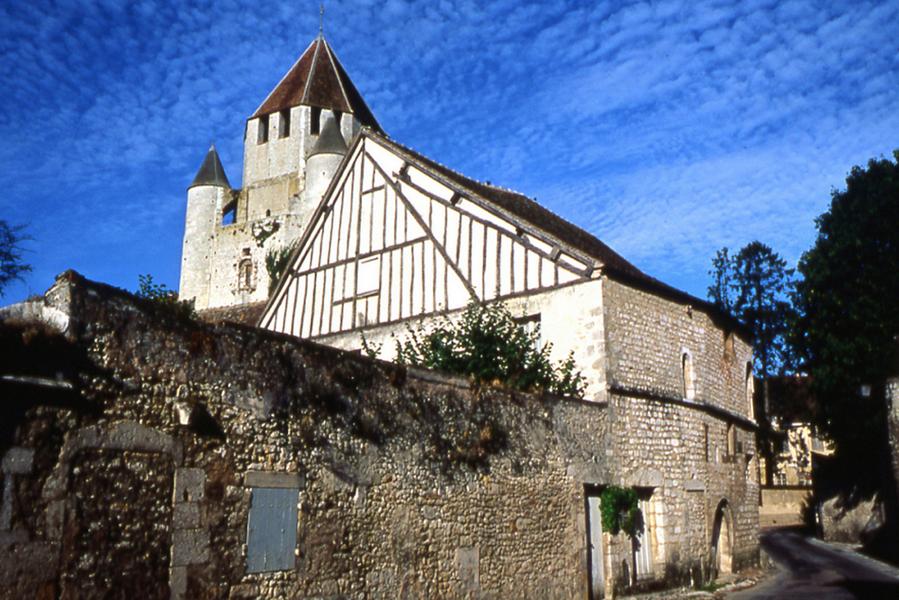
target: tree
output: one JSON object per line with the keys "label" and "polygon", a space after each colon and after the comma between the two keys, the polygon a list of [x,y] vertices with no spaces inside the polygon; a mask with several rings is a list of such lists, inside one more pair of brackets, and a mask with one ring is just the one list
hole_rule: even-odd
{"label": "tree", "polygon": [[768,246],[758,241],[754,241],[744,246],[735,256],[730,256],[727,248],[723,248],[716,253],[710,273],[713,277],[713,283],[708,289],[709,298],[720,308],[743,323],[752,334],[754,353],[754,371],[757,376],[766,378],[789,371],[795,366],[789,342],[790,323],[794,313],[790,300],[790,295],[794,285],[792,269],[788,269],[786,261]]}
{"label": "tree", "polygon": [[7,285],[12,281],[22,279],[24,274],[31,271],[32,267],[23,262],[23,250],[21,243],[29,239],[23,232],[25,226],[10,226],[6,220],[0,220],[0,296],[2,296]]}
{"label": "tree", "polygon": [[771,377],[791,371],[793,364],[789,333],[794,314],[790,300],[790,293],[793,287],[793,270],[787,268],[787,262],[768,246],[757,240],[745,245],[735,256],[730,256],[727,247],[718,251],[712,263],[713,284],[708,288],[709,297],[719,308],[737,318],[751,332],[753,340],[754,374],[762,379],[762,403],[756,409],[756,418],[759,423],[758,446],[766,464],[765,475],[767,486],[773,483],[774,452],[770,419],[769,381]]}
{"label": "tree", "polygon": [[[427,331],[409,329],[407,339],[396,342],[396,359],[398,363],[440,370],[473,377],[477,381],[491,384],[496,383],[526,391],[547,391],[561,395],[583,397],[585,386],[584,378],[576,369],[573,356],[554,366],[549,357],[551,344],[539,347],[539,331],[528,331],[515,321],[506,307],[501,304],[485,305],[470,303],[456,323],[446,320]],[[369,355],[376,355],[380,348],[373,348],[363,337],[363,347]]]}
{"label": "tree", "polygon": [[847,177],[845,190],[832,190],[830,209],[815,220],[818,232],[813,247],[802,256],[798,268],[804,279],[797,285],[796,304],[800,313],[795,339],[818,399],[817,425],[824,430],[835,444],[837,460],[844,466],[839,471],[851,488],[847,490],[852,498],[866,497],[883,485],[884,474],[891,472],[883,463],[889,456],[886,435],[884,387],[887,378],[897,374],[899,315],[896,305],[899,291],[899,151],[894,151],[894,161],[882,158],[869,160],[866,168],[854,166]]}

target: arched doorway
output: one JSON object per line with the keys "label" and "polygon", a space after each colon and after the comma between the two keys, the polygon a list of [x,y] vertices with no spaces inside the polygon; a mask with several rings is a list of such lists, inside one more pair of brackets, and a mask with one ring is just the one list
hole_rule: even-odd
{"label": "arched doorway", "polygon": [[733,555],[733,531],[731,513],[726,500],[721,500],[715,512],[712,534],[711,560],[714,571],[719,575],[732,573]]}

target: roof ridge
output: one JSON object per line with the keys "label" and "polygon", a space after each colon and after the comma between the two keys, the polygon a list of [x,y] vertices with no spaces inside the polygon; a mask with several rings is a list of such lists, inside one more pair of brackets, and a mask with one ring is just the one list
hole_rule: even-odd
{"label": "roof ridge", "polygon": [[315,48],[302,95],[300,101],[302,103],[308,103],[308,93],[315,75],[315,70],[321,46],[320,42],[324,39],[320,36],[313,41]]}
{"label": "roof ridge", "polygon": [[332,49],[326,40],[322,36],[322,40],[332,69],[337,80],[345,102],[348,107],[352,108],[352,104],[347,93],[338,69],[336,65],[337,60]]}

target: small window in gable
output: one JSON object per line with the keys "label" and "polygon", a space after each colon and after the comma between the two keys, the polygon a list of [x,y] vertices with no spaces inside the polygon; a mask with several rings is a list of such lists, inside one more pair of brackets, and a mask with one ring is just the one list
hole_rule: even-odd
{"label": "small window in gable", "polygon": [[252,573],[294,570],[296,562],[295,553],[297,538],[297,507],[299,490],[295,488],[271,488],[255,487],[252,491],[247,533],[247,572]]}
{"label": "small window in gable", "polygon": [[374,293],[378,291],[380,286],[380,257],[375,257],[359,260],[358,265],[356,295],[364,295]]}
{"label": "small window in gable", "polygon": [[682,363],[683,397],[686,399],[691,400],[695,398],[695,376],[692,356],[687,352],[682,353]]}
{"label": "small window in gable", "polygon": [[285,109],[280,112],[279,127],[279,137],[284,138],[289,137],[290,133],[291,120],[290,109]]}
{"label": "small window in gable", "polygon": [[269,131],[269,118],[268,114],[260,117],[258,121],[257,140],[257,144],[263,144],[268,141]]}
{"label": "small window in gable", "polygon": [[320,132],[321,108],[315,107],[311,107],[310,114],[310,134],[314,135],[318,135]]}
{"label": "small window in gable", "polygon": [[229,225],[235,223],[236,219],[236,214],[237,202],[231,202],[225,206],[222,212],[221,225]]}

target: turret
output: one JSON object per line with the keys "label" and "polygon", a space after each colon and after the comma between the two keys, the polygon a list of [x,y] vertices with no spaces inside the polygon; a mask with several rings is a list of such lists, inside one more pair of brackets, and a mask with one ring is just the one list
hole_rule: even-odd
{"label": "turret", "polygon": [[337,170],[339,165],[347,151],[347,146],[336,121],[329,113],[324,118],[324,123],[319,136],[306,158],[306,183],[304,193],[304,205],[313,208],[317,206]]}
{"label": "turret", "polygon": [[231,208],[231,187],[214,145],[212,145],[187,191],[187,206],[183,244],[179,293],[181,299],[194,299],[198,309],[208,306],[210,280],[216,228],[221,221],[224,211]]}

